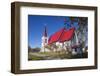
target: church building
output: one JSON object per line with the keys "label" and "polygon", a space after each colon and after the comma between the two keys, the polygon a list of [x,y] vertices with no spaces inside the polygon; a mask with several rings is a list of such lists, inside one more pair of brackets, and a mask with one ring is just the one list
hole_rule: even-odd
{"label": "church building", "polygon": [[[70,52],[73,54],[74,54],[82,53],[82,49],[81,46],[82,48],[80,41],[79,42],[78,38],[75,27],[70,27],[68,30],[65,26],[53,34],[49,37],[48,38],[47,30],[46,26],[45,26],[42,38],[41,48],[41,52],[45,52],[56,51],[60,51],[64,50],[67,52],[65,53]],[[45,47],[49,45],[50,45],[52,46],[49,46],[53,48],[53,50],[51,50]],[[52,47],[53,44],[54,47]]]}

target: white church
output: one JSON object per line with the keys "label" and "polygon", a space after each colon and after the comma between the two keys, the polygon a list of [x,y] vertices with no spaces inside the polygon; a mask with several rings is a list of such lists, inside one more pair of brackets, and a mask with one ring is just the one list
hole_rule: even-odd
{"label": "white church", "polygon": [[[56,42],[55,43],[57,47],[58,45],[57,51],[61,51],[61,49],[62,49],[66,50],[66,54],[67,53],[67,49],[68,50],[72,52],[72,54],[75,54],[84,52],[84,48],[83,47],[81,52],[79,48],[77,50],[77,46],[73,46],[72,48],[72,45],[76,44],[74,45],[79,45],[79,42],[78,37],[76,33],[76,30],[74,33],[74,37],[72,37],[76,39],[73,41],[73,39],[66,41],[62,42],[64,43]],[[49,37],[48,36],[46,27],[45,26],[42,38],[41,47],[41,52],[50,52],[51,50],[47,48],[44,47],[48,45],[48,41]],[[54,49],[53,47],[53,51],[56,51],[55,47]],[[75,49],[75,47],[76,47],[76,48]]]}

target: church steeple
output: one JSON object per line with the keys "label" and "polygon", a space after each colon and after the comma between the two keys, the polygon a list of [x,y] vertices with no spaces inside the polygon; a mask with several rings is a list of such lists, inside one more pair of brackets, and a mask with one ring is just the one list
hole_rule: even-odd
{"label": "church steeple", "polygon": [[42,46],[41,50],[42,52],[46,51],[45,46],[48,45],[48,40],[47,29],[45,25],[42,38],[41,48]]}
{"label": "church steeple", "polygon": [[47,29],[45,25],[43,36],[46,37],[47,37]]}

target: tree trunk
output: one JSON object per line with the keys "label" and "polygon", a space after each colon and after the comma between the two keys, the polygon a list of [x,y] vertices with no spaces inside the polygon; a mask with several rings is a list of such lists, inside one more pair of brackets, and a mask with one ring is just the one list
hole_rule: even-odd
{"label": "tree trunk", "polygon": [[76,42],[77,46],[79,41],[78,39],[77,32],[75,31]]}

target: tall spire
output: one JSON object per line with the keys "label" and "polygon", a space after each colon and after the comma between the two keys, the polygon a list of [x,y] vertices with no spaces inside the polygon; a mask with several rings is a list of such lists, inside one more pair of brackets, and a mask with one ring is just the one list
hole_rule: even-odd
{"label": "tall spire", "polygon": [[44,29],[44,33],[43,36],[47,37],[47,29],[45,25]]}

